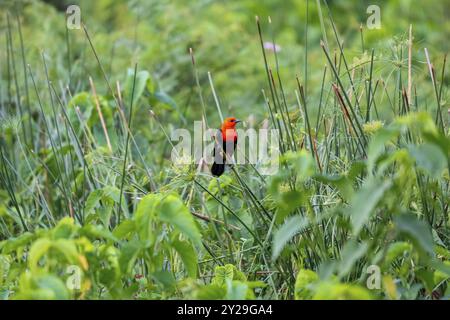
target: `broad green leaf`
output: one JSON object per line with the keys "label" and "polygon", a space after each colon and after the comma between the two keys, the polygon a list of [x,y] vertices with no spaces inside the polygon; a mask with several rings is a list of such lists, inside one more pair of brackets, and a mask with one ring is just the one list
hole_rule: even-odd
{"label": "broad green leaf", "polygon": [[180,240],[176,240],[172,242],[173,248],[177,251],[181,258],[186,268],[188,275],[193,278],[197,277],[198,262],[197,261],[197,254],[193,247],[189,242]]}
{"label": "broad green leaf", "polygon": [[295,284],[295,293],[294,291],[295,299],[298,300],[311,299],[313,295],[312,285],[319,280],[319,277],[313,270],[302,269],[298,272]]}
{"label": "broad green leaf", "polygon": [[16,238],[9,238],[9,239],[2,242],[2,247],[0,248],[4,254],[8,254],[20,248],[22,248],[32,242],[36,236],[30,232],[26,232]]}
{"label": "broad green leaf", "polygon": [[157,91],[159,92],[155,92],[153,98],[165,105],[166,106],[170,107],[172,109],[177,110],[177,105],[175,101],[166,93],[162,91]]}
{"label": "broad green leaf", "polygon": [[447,165],[448,160],[445,154],[443,154],[440,148],[432,144],[425,143],[417,146],[410,146],[409,151],[413,158],[415,159],[417,166],[427,172],[431,177],[436,179],[441,177]]}
{"label": "broad green leaf", "polygon": [[101,199],[103,196],[103,191],[102,189],[98,189],[93,191],[92,191],[87,198],[85,203],[85,207],[84,211],[86,215],[89,215],[99,203]]}
{"label": "broad green leaf", "polygon": [[59,221],[56,227],[51,230],[51,233],[52,239],[68,239],[72,237],[77,228],[74,223],[74,219],[69,217],[65,217]]}
{"label": "broad green leaf", "polygon": [[[89,215],[93,213],[95,208],[99,206],[101,200],[107,210],[111,211],[114,203],[119,203],[120,191],[119,189],[113,186],[106,186],[106,187],[92,191],[87,198],[84,211],[85,211],[85,215]],[[128,209],[126,208],[125,201],[123,201],[122,206],[123,211],[128,215]],[[110,219],[108,217],[105,222],[106,222]],[[125,199],[122,197],[123,200]]]}
{"label": "broad green leaf", "polygon": [[137,207],[136,211],[134,215],[135,224],[141,240],[148,240],[154,238],[155,236],[152,223],[156,217],[156,207],[160,204],[161,200],[161,194],[149,194],[142,198],[139,203]]}
{"label": "broad green leaf", "polygon": [[160,270],[162,271],[153,272],[152,274],[152,278],[153,278],[163,286],[165,290],[171,291],[175,288],[176,284],[176,281],[173,275],[173,273],[165,270]]}
{"label": "broad green leaf", "polygon": [[313,175],[315,171],[315,162],[313,158],[310,153],[305,150],[302,150],[298,152],[293,152],[289,151],[283,154],[282,161],[287,163],[290,167],[294,169],[297,175],[297,179],[300,181],[304,181]]}
{"label": "broad green leaf", "polygon": [[345,201],[350,202],[353,195],[355,193],[354,188],[355,181],[358,176],[362,174],[366,166],[365,162],[360,161],[356,161],[352,163],[352,164],[349,170],[346,174],[336,175],[316,175],[315,178],[320,181],[326,183],[330,184],[336,187]]}
{"label": "broad green leaf", "polygon": [[364,243],[359,243],[353,240],[349,240],[344,246],[341,252],[341,257],[340,262],[338,266],[339,277],[343,278],[342,277],[346,275],[351,271],[353,266],[359,259],[363,257],[366,252],[368,247],[367,243],[363,242]]}
{"label": "broad green leaf", "polygon": [[140,252],[141,252],[141,247],[142,249],[140,242],[136,240],[131,240],[133,241],[128,242],[121,248],[119,261],[120,267],[123,273],[130,273]]}
{"label": "broad green leaf", "polygon": [[224,300],[227,292],[226,288],[224,286],[215,284],[211,284],[209,285],[202,286],[196,291],[195,295],[196,299],[203,300]]}
{"label": "broad green leaf", "polygon": [[38,267],[38,263],[41,258],[45,255],[52,245],[52,241],[50,239],[46,238],[41,238],[36,241],[33,244],[30,249],[28,260],[28,264],[30,268],[32,271],[36,271]]}
{"label": "broad green leaf", "polygon": [[442,256],[445,260],[450,260],[450,250],[447,249],[447,248],[437,245],[435,246],[435,250],[438,255],[438,256]]}
{"label": "broad green leaf", "polygon": [[288,190],[290,191],[281,192],[278,202],[277,201],[278,207],[276,221],[278,223],[283,221],[288,214],[292,212],[296,209],[301,206],[304,201],[304,196],[301,191],[295,190]]}
{"label": "broad green leaf", "polygon": [[386,257],[385,255],[384,265],[385,267],[389,267],[394,260],[395,260],[406,252],[410,252],[412,249],[412,245],[406,242],[396,242],[391,244],[390,244],[387,250]]}
{"label": "broad green leaf", "polygon": [[[95,240],[98,239],[109,240],[114,242],[118,242],[118,239],[107,229],[101,225],[88,224],[84,226],[79,230],[79,234]],[[128,221],[130,220],[125,220]]]}
{"label": "broad green leaf", "polygon": [[80,113],[82,119],[84,119],[89,124],[93,115],[95,102],[91,94],[87,92],[80,92],[73,97],[68,103],[68,108],[67,112],[69,120],[73,125],[75,132],[79,134],[82,132],[82,127],[80,124],[78,112]]}
{"label": "broad green leaf", "polygon": [[78,264],[79,262],[79,256],[75,243],[71,240],[61,239],[52,242],[52,248],[59,251],[62,255],[64,255],[68,262],[72,264]]}
{"label": "broad green leaf", "polygon": [[403,129],[408,128],[411,130],[418,131],[422,133],[427,133],[431,134],[436,135],[438,132],[437,128],[434,122],[429,113],[423,111],[421,112],[409,113],[403,116],[398,117],[393,124],[394,125],[398,126]]}
{"label": "broad green leaf", "polygon": [[447,164],[450,169],[450,138],[442,134],[436,135],[438,134],[433,134],[433,132],[424,132],[423,135],[425,141],[435,146],[437,146],[446,157],[447,159]]}
{"label": "broad green leaf", "polygon": [[[434,273],[434,284],[437,285],[438,285],[443,282],[448,280],[450,277],[450,272],[440,271],[442,270],[436,270]],[[448,267],[450,270],[450,261],[444,261],[443,264],[444,265]]]}
{"label": "broad green leaf", "polygon": [[118,285],[121,273],[120,268],[119,257],[120,259],[120,253],[119,249],[112,246],[102,246],[99,250],[99,254],[103,262],[102,268],[99,274],[99,279],[100,283],[107,286],[110,290],[114,290]]}
{"label": "broad green leaf", "polygon": [[371,214],[380,200],[381,200],[384,195],[385,191],[391,186],[391,182],[389,181],[380,182],[380,181],[374,178],[370,178],[363,186],[353,197],[351,205],[349,209],[349,214],[351,218],[353,227],[353,234],[357,235],[366,222],[369,220]]}
{"label": "broad green leaf", "polygon": [[116,237],[120,239],[126,238],[127,237],[136,230],[136,225],[134,220],[124,220],[114,229],[113,234]]}
{"label": "broad green leaf", "polygon": [[432,235],[429,226],[426,222],[419,220],[412,214],[403,214],[394,218],[394,219],[397,230],[401,233],[406,235],[413,243],[418,249],[421,249],[433,256],[434,254],[434,245]]}
{"label": "broad green leaf", "polygon": [[[134,104],[141,97],[146,87],[151,89],[154,87],[150,84],[148,82],[152,83],[151,77],[149,72],[145,70],[141,70],[136,73],[136,78],[134,86],[134,95],[133,93]],[[129,100],[125,102],[129,103],[127,104],[131,103],[131,99],[133,91],[134,75],[134,69],[128,69],[127,76],[124,88],[124,97]]]}
{"label": "broad green leaf", "polygon": [[211,283],[216,284],[221,286],[225,284],[227,279],[232,280],[233,280],[234,276],[234,266],[230,264],[226,264],[225,266],[216,266],[215,269],[214,274],[214,278],[213,278]]}
{"label": "broad green leaf", "polygon": [[385,144],[389,141],[395,138],[399,133],[398,128],[391,127],[389,128],[384,128],[378,131],[371,140],[369,144],[368,151],[368,171],[370,175],[372,173],[378,158],[385,150]]}
{"label": "broad green leaf", "polygon": [[246,275],[235,266],[233,264],[233,280],[243,281],[247,283],[247,279]]}
{"label": "broad green leaf", "polygon": [[314,176],[315,180],[328,184],[335,187],[339,190],[340,194],[345,200],[349,201],[353,195],[354,191],[352,186],[353,182],[349,180],[346,176],[342,175],[327,175],[322,174]]}
{"label": "broad green leaf", "polygon": [[308,224],[308,220],[306,217],[298,216],[299,215],[288,218],[285,222],[275,233],[273,242],[272,255],[272,260],[276,260],[284,247],[294,236],[306,228]]}
{"label": "broad green leaf", "polygon": [[159,208],[159,218],[163,221],[169,223],[175,227],[195,244],[198,245],[201,243],[201,234],[198,228],[192,215],[184,204],[178,196],[173,195],[169,195],[163,199],[161,204]]}
{"label": "broad green leaf", "polygon": [[[29,298],[38,300],[48,298],[55,300],[65,300],[69,299],[69,293],[63,281],[59,278],[55,276],[51,275],[45,275],[36,277],[32,280],[33,284],[33,288],[29,291]],[[24,294],[28,295],[28,293]]]}
{"label": "broad green leaf", "polygon": [[226,284],[227,290],[226,299],[231,300],[244,300],[249,297],[247,297],[248,293],[248,289],[249,289],[246,283],[239,281],[233,281],[229,279],[226,280]]}
{"label": "broad green leaf", "polygon": [[262,281],[246,281],[247,286],[248,284],[249,289],[259,288],[263,288],[267,287],[267,284]]}
{"label": "broad green leaf", "polygon": [[450,276],[450,262],[448,261],[446,261],[442,262],[434,257],[430,259],[429,258],[428,264],[430,267],[448,276]]}
{"label": "broad green leaf", "polygon": [[430,294],[433,290],[435,284],[434,281],[434,272],[431,270],[423,268],[419,268],[419,270],[416,270],[415,273],[416,277],[420,279],[424,285],[424,286],[427,290]]}
{"label": "broad green leaf", "polygon": [[356,285],[340,283],[328,282],[323,282],[318,285],[315,291],[313,298],[315,300],[371,300],[372,296],[368,290],[360,286]]}

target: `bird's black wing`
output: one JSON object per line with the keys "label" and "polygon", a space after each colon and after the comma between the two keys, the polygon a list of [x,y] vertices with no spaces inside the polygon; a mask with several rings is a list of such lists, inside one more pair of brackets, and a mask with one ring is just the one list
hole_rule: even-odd
{"label": "bird's black wing", "polygon": [[[232,156],[236,148],[237,144],[237,137],[235,137],[233,141],[227,141],[223,138],[221,130],[219,130],[215,138],[216,140],[213,152],[214,160],[211,170],[212,174],[216,176],[220,176],[225,170],[225,166],[227,158]],[[222,143],[219,142],[222,141]]]}
{"label": "bird's black wing", "polygon": [[226,143],[223,138],[221,130],[218,130],[216,135],[215,138],[215,143],[214,147],[213,152],[214,161],[211,168],[211,173],[215,176],[219,176],[223,174],[225,170],[225,166],[226,158],[225,154],[226,152]]}

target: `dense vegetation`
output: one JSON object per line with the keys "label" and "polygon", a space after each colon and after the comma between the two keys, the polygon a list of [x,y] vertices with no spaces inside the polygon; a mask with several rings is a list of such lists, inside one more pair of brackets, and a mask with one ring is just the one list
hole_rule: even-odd
{"label": "dense vegetation", "polygon": [[[381,4],[382,29],[366,29],[366,1],[243,1],[235,2],[199,1],[189,6],[183,1],[79,1],[83,24],[80,29],[66,29],[65,1],[0,1],[0,216],[0,299],[446,299],[450,298],[450,240],[449,181],[450,159],[448,73],[445,67],[449,32],[448,1],[394,1]],[[182,165],[171,162],[171,131],[180,127],[193,131],[193,121],[202,121],[208,129],[220,127],[221,115],[241,117],[247,128],[269,127],[280,131],[280,166],[276,175],[261,175],[259,164],[233,166],[220,178],[211,177],[207,166],[196,164]]]}

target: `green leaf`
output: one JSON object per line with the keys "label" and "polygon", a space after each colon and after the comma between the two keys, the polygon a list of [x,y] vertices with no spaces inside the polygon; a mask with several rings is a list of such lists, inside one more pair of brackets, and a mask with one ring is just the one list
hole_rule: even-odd
{"label": "green leaf", "polygon": [[170,107],[172,109],[177,110],[177,105],[175,101],[166,93],[162,91],[159,91],[154,93],[154,99],[162,103],[166,106]]}
{"label": "green leaf", "polygon": [[51,238],[55,240],[58,239],[68,239],[72,237],[77,228],[74,223],[73,219],[69,217],[65,217],[59,221],[56,227],[51,230]]}
{"label": "green leaf", "polygon": [[449,166],[450,168],[450,138],[440,133],[438,135],[436,132],[430,131],[428,132],[424,132],[423,135],[424,141],[425,141],[438,147],[445,156],[446,154],[448,168]]}
{"label": "green leaf", "polygon": [[366,289],[360,286],[356,285],[340,283],[328,282],[323,282],[318,285],[315,294],[313,298],[315,300],[368,300],[372,299],[370,292]]}
{"label": "green leaf", "polygon": [[302,269],[298,272],[295,284],[295,293],[294,291],[295,299],[298,300],[311,299],[313,295],[312,285],[319,280],[319,277],[313,270]]}
{"label": "green leaf", "polygon": [[289,151],[284,154],[283,155],[282,161],[287,163],[291,167],[296,171],[298,181],[304,181],[315,173],[315,162],[313,158],[310,153],[305,150],[300,151],[296,152]]}
{"label": "green leaf", "polygon": [[448,270],[441,270],[442,268],[437,269],[434,273],[434,284],[437,285],[438,285],[443,282],[446,281],[450,278],[450,261],[444,261],[442,264],[442,265],[447,267]]}
{"label": "green leaf", "polygon": [[211,283],[216,284],[221,286],[225,284],[227,279],[229,280],[233,280],[234,276],[234,266],[230,264],[226,264],[225,266],[216,266],[215,269],[214,274],[214,278],[213,278]]}
{"label": "green leaf", "polygon": [[8,254],[20,248],[24,247],[33,241],[35,237],[35,235],[29,232],[26,232],[16,238],[10,238],[2,243],[2,247],[0,248],[4,254]]}
{"label": "green leaf", "polygon": [[193,278],[197,277],[198,262],[197,261],[197,254],[193,247],[189,242],[180,240],[176,240],[172,242],[173,248],[177,251],[181,258],[186,268],[188,275]]}
{"label": "green leaf", "polygon": [[133,241],[128,242],[121,248],[120,252],[120,256],[119,260],[120,268],[123,273],[130,273],[140,252],[141,252],[141,247],[140,242],[136,240],[131,240]]}
{"label": "green leaf", "polygon": [[290,190],[285,192],[281,192],[277,204],[278,209],[276,215],[276,223],[282,222],[289,213],[293,212],[296,208],[300,207],[303,202],[304,202],[305,198],[303,193],[297,190]]}
{"label": "green leaf", "polygon": [[211,284],[209,285],[201,286],[197,291],[195,295],[196,299],[203,300],[224,300],[227,292],[226,287],[215,284]]}
{"label": "green leaf", "polygon": [[85,208],[84,211],[86,215],[89,215],[99,203],[101,199],[103,196],[103,191],[102,189],[98,189],[91,192],[86,200],[85,204]]}
{"label": "green leaf", "polygon": [[[113,186],[106,186],[106,187],[92,191],[89,195],[86,201],[85,210],[85,215],[89,215],[93,213],[95,208],[99,206],[101,200],[102,201],[107,210],[111,211],[114,203],[119,203],[120,191],[119,189]],[[126,207],[124,200],[122,203],[122,208],[127,214],[128,210]],[[109,221],[109,215],[105,218],[105,222]]]}
{"label": "green leaf", "polygon": [[314,179],[327,184],[330,184],[338,189],[340,193],[344,200],[349,202],[354,194],[354,188],[353,186],[357,177],[363,173],[366,166],[365,162],[360,161],[356,161],[352,163],[352,164],[348,172],[344,175],[332,175],[318,174],[314,176]]}
{"label": "green leaf", "polygon": [[154,237],[153,228],[152,223],[156,217],[156,207],[160,204],[161,200],[161,194],[149,194],[142,198],[139,203],[137,207],[136,211],[134,215],[135,224],[139,234],[140,240],[146,240],[150,239]]}
{"label": "green leaf", "polygon": [[381,182],[374,178],[370,178],[359,191],[355,194],[350,207],[349,214],[351,216],[353,228],[353,234],[357,235],[366,222],[368,221],[371,214],[380,200],[381,200],[384,195],[385,191],[391,186],[391,182],[387,181]]}
{"label": "green leaf", "polygon": [[349,180],[346,176],[340,175],[327,175],[319,174],[314,177],[317,181],[328,184],[335,187],[339,190],[340,194],[344,199],[344,200],[349,201],[353,195],[354,191],[352,186],[353,182]]}
{"label": "green leaf", "polygon": [[346,275],[351,271],[353,266],[359,259],[363,257],[367,250],[368,244],[364,242],[363,243],[359,243],[353,240],[349,240],[344,246],[341,252],[341,257],[340,262],[338,266],[339,270],[339,277],[341,278]]}
{"label": "green leaf", "polygon": [[79,113],[83,119],[88,123],[92,123],[91,118],[93,118],[93,114],[95,102],[91,94],[87,92],[80,92],[74,96],[68,103],[68,109],[67,114],[70,122],[73,124],[75,132],[79,134],[82,132],[82,127],[79,120]]}
{"label": "green leaf", "polygon": [[406,242],[397,242],[390,244],[385,257],[384,264],[385,267],[389,267],[394,260],[395,260],[406,252],[410,252],[412,248],[411,244],[410,244]]}
{"label": "green leaf", "polygon": [[61,254],[65,256],[66,260],[71,264],[77,265],[79,262],[79,258],[78,260],[79,255],[75,244],[74,241],[69,240],[65,239],[58,239],[57,241],[53,241],[52,246],[52,248],[58,250]]}
{"label": "green leaf", "polygon": [[[46,296],[49,298],[56,300],[65,300],[69,299],[69,294],[67,289],[65,285],[62,280],[55,276],[51,275],[46,275],[42,276],[39,276],[33,279],[34,285],[33,284],[34,290],[30,292],[33,293],[45,292],[44,298]],[[36,299],[40,299],[44,297],[36,296],[31,295],[31,298]]]}
{"label": "green leaf", "polygon": [[450,276],[450,261],[445,261],[443,262],[434,257],[430,259],[429,258],[428,264],[429,266],[439,272],[448,276]]}
{"label": "green leaf", "polygon": [[173,272],[165,271],[167,270],[163,270],[155,272],[152,273],[152,277],[163,286],[165,290],[167,290],[172,291],[176,286],[176,281],[172,273]]}
{"label": "green leaf", "polygon": [[443,172],[447,166],[447,157],[438,146],[431,144],[426,143],[416,146],[410,146],[409,151],[411,155],[415,160],[418,167],[422,169],[426,172],[433,178],[440,178]]}
{"label": "green leaf", "polygon": [[[153,89],[151,77],[149,72],[145,70],[137,71],[133,97],[135,104],[142,95],[146,87]],[[134,73],[134,69],[129,68],[127,72],[127,76],[124,88],[124,96],[128,99],[127,103],[130,103],[133,91]]]}
{"label": "green leaf", "polygon": [[247,298],[248,290],[249,289],[246,283],[239,281],[233,281],[229,279],[227,279],[226,284],[227,290],[226,299],[231,300],[244,300]]}
{"label": "green leaf", "polygon": [[131,220],[125,220],[114,229],[113,234],[114,236],[120,239],[126,238],[127,237],[136,230],[136,226],[135,221]]}
{"label": "green leaf", "polygon": [[431,293],[433,290],[435,284],[434,281],[434,273],[432,270],[428,270],[423,268],[420,269],[415,271],[415,275],[421,280],[428,292],[429,293]]}
{"label": "green leaf", "polygon": [[368,166],[368,170],[369,174],[371,174],[375,166],[376,161],[381,154],[385,151],[385,144],[389,141],[395,138],[399,133],[399,129],[394,127],[389,128],[384,128],[378,131],[371,140],[369,144],[368,151],[368,161],[367,159]]}
{"label": "green leaf", "polygon": [[113,242],[118,242],[118,240],[109,230],[104,227],[100,225],[89,224],[85,224],[79,231],[79,234],[95,240],[98,239],[102,239],[109,240]]}
{"label": "green leaf", "polygon": [[422,250],[434,256],[434,247],[432,235],[429,225],[425,222],[417,219],[413,214],[403,214],[394,218],[394,219],[397,230],[401,233],[406,235],[413,243],[417,248]]}
{"label": "green leaf", "polygon": [[28,258],[28,264],[30,268],[32,271],[36,271],[38,267],[38,263],[41,258],[45,255],[52,245],[52,241],[50,239],[46,238],[41,238],[34,242],[30,249],[30,250]]}
{"label": "green leaf", "polygon": [[276,260],[287,242],[291,240],[295,235],[303,230],[307,227],[308,223],[308,219],[306,217],[298,216],[299,215],[288,218],[286,221],[275,233],[273,243],[272,256],[272,260]]}
{"label": "green leaf", "polygon": [[267,287],[267,284],[262,281],[246,281],[247,286],[248,284],[249,289],[259,288],[263,288]]}
{"label": "green leaf", "polygon": [[163,199],[161,204],[159,208],[159,216],[161,220],[170,224],[177,228],[181,232],[197,245],[201,245],[201,234],[197,227],[194,219],[192,215],[184,204],[178,196],[173,195],[169,195]]}
{"label": "green leaf", "polygon": [[435,250],[438,255],[443,257],[446,260],[450,260],[450,250],[447,249],[447,248],[437,245],[436,247],[435,245]]}
{"label": "green leaf", "polygon": [[79,265],[79,255],[75,244],[72,240],[62,239],[53,240],[46,238],[40,238],[31,246],[28,259],[28,263],[31,271],[37,271],[39,261],[51,248],[57,251],[63,255],[69,264]]}

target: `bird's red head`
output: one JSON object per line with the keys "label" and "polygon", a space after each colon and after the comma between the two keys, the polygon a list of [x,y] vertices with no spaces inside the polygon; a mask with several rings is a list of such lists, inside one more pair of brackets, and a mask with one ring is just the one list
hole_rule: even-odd
{"label": "bird's red head", "polygon": [[243,122],[241,120],[237,119],[234,117],[229,117],[225,119],[222,125],[222,130],[234,129],[237,123]]}

